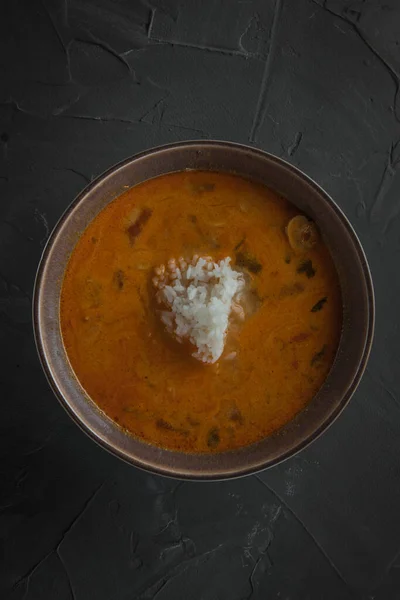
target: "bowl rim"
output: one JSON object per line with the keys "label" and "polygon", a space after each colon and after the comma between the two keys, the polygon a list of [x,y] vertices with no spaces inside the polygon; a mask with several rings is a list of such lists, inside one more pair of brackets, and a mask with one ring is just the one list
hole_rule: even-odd
{"label": "bowl rim", "polygon": [[[307,174],[284,159],[266,151],[245,144],[221,140],[207,140],[201,139],[175,142],[150,148],[130,156],[108,168],[83,188],[62,213],[52,230],[43,249],[36,274],[33,289],[32,315],[34,339],[41,364],[47,380],[53,392],[63,408],[84,433],[101,447],[125,462],[147,472],[175,479],[200,481],[209,480],[214,481],[232,479],[257,473],[274,466],[294,456],[320,437],[336,420],[348,404],[363,376],[372,349],[375,325],[375,296],[370,268],[362,245],[349,219],[327,192]],[[145,465],[136,458],[115,448],[111,442],[100,438],[75,412],[64,398],[53,377],[51,369],[47,360],[43,342],[41,321],[39,317],[40,305],[40,294],[45,270],[51,249],[64,223],[82,200],[102,181],[122,168],[145,157],[169,150],[188,147],[204,148],[208,146],[247,151],[280,165],[310,185],[317,193],[325,199],[336,214],[349,235],[353,246],[357,253],[366,285],[366,298],[368,309],[368,317],[364,342],[364,348],[352,381],[337,406],[310,435],[272,460],[265,459],[265,463],[250,466],[224,472],[191,474],[185,471],[177,473],[164,466]],[[244,451],[252,446],[243,447]]]}

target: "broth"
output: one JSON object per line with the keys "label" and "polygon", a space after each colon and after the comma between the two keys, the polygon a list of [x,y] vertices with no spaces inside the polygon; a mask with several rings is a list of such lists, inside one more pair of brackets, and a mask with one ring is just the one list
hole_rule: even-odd
{"label": "broth", "polygon": [[[260,440],[283,426],[308,404],[324,382],[334,359],[340,337],[342,314],[340,287],[333,261],[321,237],[310,250],[294,251],[288,240],[287,225],[299,212],[296,207],[264,186],[230,174],[214,172],[190,171],[161,176],[130,189],[110,203],[89,225],[77,243],[69,261],[61,292],[60,317],[63,340],[72,367],[82,386],[100,409],[131,434],[150,443],[174,450],[188,452],[218,452],[241,447]],[[151,281],[156,266],[174,257],[190,258],[194,255],[211,255],[215,261],[231,256],[232,267],[243,270],[248,284],[244,323],[229,328],[224,355],[214,364],[204,364],[194,359],[185,344],[180,345],[165,331],[159,318]]]}

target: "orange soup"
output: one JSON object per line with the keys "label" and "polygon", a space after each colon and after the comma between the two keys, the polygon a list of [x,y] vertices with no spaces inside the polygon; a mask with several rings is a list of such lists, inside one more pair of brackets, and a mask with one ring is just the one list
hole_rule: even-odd
{"label": "orange soup", "polygon": [[[310,402],[323,383],[332,365],[340,337],[342,313],[340,287],[332,259],[315,225],[288,201],[265,187],[234,175],[214,172],[188,171],[155,178],[130,189],[109,204],[91,223],[78,241],[68,264],[62,289],[60,311],[63,340],[72,367],[83,388],[102,411],[131,434],[152,444],[178,451],[204,453],[231,450],[256,442],[282,427]],[[164,267],[172,257],[192,265],[195,255],[210,257],[215,264],[229,257],[232,270],[239,274],[244,287],[238,318],[230,314],[223,352],[216,361],[206,363],[194,358],[191,342],[170,334],[160,316],[164,307],[157,303],[157,285],[165,290]]]}

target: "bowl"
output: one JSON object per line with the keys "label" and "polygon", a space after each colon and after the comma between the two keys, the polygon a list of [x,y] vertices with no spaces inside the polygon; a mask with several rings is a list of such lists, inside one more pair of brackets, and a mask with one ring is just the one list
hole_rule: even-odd
{"label": "bowl", "polygon": [[[35,285],[33,309],[34,330],[39,355],[50,385],[63,406],[78,425],[97,443],[130,464],[163,475],[186,479],[223,479],[245,475],[273,466],[304,448],[330,426],[348,403],[358,384],[365,368],[372,342],[374,325],[374,297],[370,271],[360,243],[349,221],[327,193],[301,171],[277,157],[254,148],[220,141],[190,141],[156,148],[127,159],[108,170],[83,190],[62,216],[50,236],[39,266]],[[95,216],[110,202],[128,188],[154,177],[187,169],[195,169],[231,172],[264,184],[287,198],[317,223],[334,260],[341,284],[343,307],[343,324],[337,355],[325,383],[307,407],[276,433],[252,445],[237,450],[214,454],[187,454],[159,448],[131,436],[103,413],[85,392],[73,372],[64,347],[60,328],[59,305],[63,277],[69,258],[80,235]]]}

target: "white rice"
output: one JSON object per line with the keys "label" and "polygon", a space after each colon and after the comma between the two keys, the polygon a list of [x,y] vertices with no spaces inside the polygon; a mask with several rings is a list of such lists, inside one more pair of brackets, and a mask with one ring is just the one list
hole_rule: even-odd
{"label": "white rice", "polygon": [[164,304],[167,309],[161,313],[161,318],[168,331],[180,341],[187,339],[198,349],[192,354],[195,358],[207,363],[215,363],[223,353],[230,313],[232,308],[232,303],[244,284],[243,275],[230,267],[231,258],[227,257],[219,262],[214,262],[209,258],[196,258],[190,264],[180,261],[181,268],[174,268],[170,271],[167,285],[159,286],[158,299]]}

